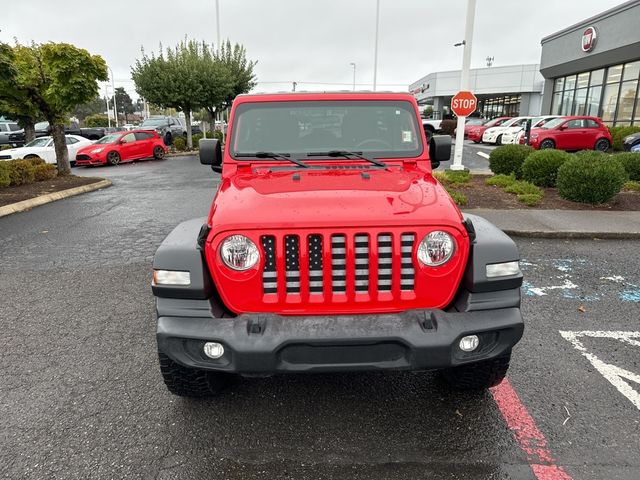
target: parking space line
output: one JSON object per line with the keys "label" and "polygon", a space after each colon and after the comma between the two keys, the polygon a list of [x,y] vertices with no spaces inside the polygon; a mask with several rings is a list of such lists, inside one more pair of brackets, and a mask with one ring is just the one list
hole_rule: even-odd
{"label": "parking space line", "polygon": [[603,338],[614,339],[633,346],[640,346],[640,332],[608,331],[560,331],[561,336],[571,343],[573,347],[581,353],[606,380],[607,380],[640,411],[640,393],[633,388],[628,382],[630,381],[640,385],[640,376],[634,373],[614,365],[606,363],[594,354],[588,351],[579,339],[580,337]]}
{"label": "parking space line", "polygon": [[561,467],[557,465],[547,445],[546,439],[521,401],[509,381],[505,379],[501,384],[490,389],[492,395],[508,427],[511,431],[517,443],[525,454],[533,472],[537,480],[573,480]]}
{"label": "parking space line", "polygon": [[490,155],[483,152],[479,152],[481,151],[475,153],[478,153],[476,154],[486,159],[489,159],[490,157]]}

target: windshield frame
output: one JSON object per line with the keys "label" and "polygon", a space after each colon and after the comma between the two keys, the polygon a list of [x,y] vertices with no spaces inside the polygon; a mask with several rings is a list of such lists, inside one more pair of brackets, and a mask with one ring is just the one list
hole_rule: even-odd
{"label": "windshield frame", "polygon": [[[351,98],[347,99],[307,100],[300,100],[243,102],[237,106],[233,113],[232,122],[233,126],[227,141],[225,155],[237,162],[250,162],[254,161],[267,162],[279,161],[269,158],[263,158],[246,155],[254,152],[235,151],[233,147],[236,141],[242,114],[246,111],[255,108],[299,108],[305,105],[311,107],[331,104],[337,109],[344,107],[369,105],[373,107],[382,104],[392,105],[407,111],[414,128],[418,148],[414,150],[400,151],[386,151],[366,150],[360,153],[372,158],[391,159],[413,159],[422,157],[425,153],[425,145],[423,141],[423,128],[422,123],[418,121],[418,114],[414,106],[410,101],[398,99],[388,100],[369,99],[361,100]],[[306,150],[302,150],[272,153],[287,154],[294,158],[301,159],[307,162],[325,162],[329,160],[334,161],[339,158],[328,156],[308,156],[308,153],[317,152],[319,147],[310,147]],[[357,161],[362,161],[355,156],[354,158],[340,158],[338,160]],[[336,144],[326,150],[345,150]],[[363,148],[353,148],[359,152]],[[238,158],[237,154],[243,154]]]}
{"label": "windshield frame", "polygon": [[549,130],[553,129],[561,125],[568,120],[567,119],[566,117],[560,117],[550,120],[543,125],[539,127],[535,127],[544,129]]}

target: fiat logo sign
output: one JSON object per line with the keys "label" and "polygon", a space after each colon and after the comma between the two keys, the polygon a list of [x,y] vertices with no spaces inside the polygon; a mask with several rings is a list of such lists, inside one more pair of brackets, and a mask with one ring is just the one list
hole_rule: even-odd
{"label": "fiat logo sign", "polygon": [[591,26],[584,31],[582,35],[582,49],[584,52],[588,52],[592,51],[595,47],[597,38],[597,32],[595,27]]}

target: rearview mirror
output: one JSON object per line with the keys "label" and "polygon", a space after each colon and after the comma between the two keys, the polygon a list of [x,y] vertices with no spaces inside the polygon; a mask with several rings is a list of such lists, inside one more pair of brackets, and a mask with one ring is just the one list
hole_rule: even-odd
{"label": "rearview mirror", "polygon": [[449,161],[451,156],[451,149],[452,137],[448,135],[434,135],[429,142],[429,155],[432,169],[437,169],[442,161]]}
{"label": "rearview mirror", "polygon": [[220,143],[218,139],[206,139],[204,138],[199,140],[199,155],[201,164],[206,165],[210,165],[213,171],[220,173],[222,170],[222,155]]}

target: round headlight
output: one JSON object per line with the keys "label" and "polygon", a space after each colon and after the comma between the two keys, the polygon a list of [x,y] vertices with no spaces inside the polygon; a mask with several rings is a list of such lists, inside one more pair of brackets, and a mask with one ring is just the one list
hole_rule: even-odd
{"label": "round headlight", "polygon": [[419,245],[417,252],[418,260],[424,265],[433,267],[442,265],[451,259],[455,248],[455,244],[453,239],[448,233],[441,231],[434,231],[425,236]]}
{"label": "round headlight", "polygon": [[220,254],[223,261],[229,268],[236,270],[243,271],[251,268],[255,266],[259,259],[259,251],[253,241],[242,235],[232,235],[224,240],[220,248]]}

